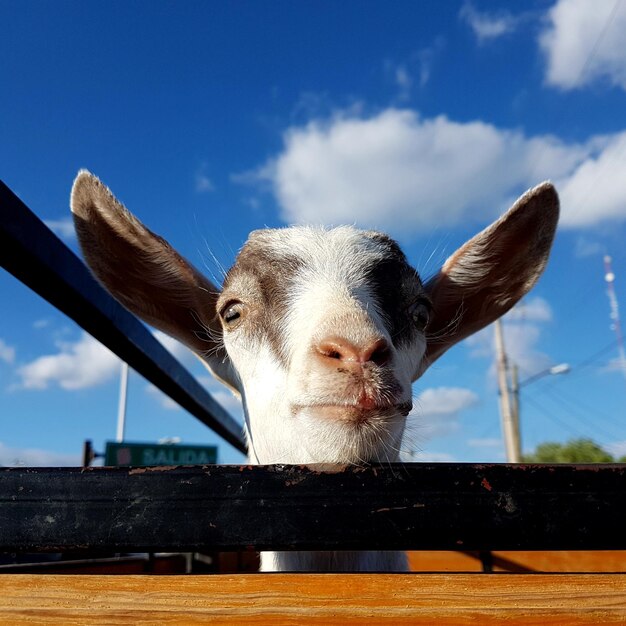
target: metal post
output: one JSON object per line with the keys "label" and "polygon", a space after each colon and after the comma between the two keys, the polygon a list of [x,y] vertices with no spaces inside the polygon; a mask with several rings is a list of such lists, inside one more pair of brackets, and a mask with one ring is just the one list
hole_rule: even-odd
{"label": "metal post", "polygon": [[85,440],[83,445],[82,460],[82,467],[89,467],[94,459],[94,453],[92,444],[91,440]]}
{"label": "metal post", "polygon": [[120,377],[120,388],[118,408],[117,430],[116,439],[117,442],[123,442],[125,434],[126,411],[127,401],[128,373],[128,364],[122,360],[122,362]]}
{"label": "metal post", "polygon": [[517,364],[512,364],[511,369],[511,384],[512,406],[513,431],[514,439],[514,444],[516,451],[516,455],[519,461],[521,461],[522,455],[520,415],[520,395],[519,374]]}
{"label": "metal post", "polygon": [[517,463],[521,461],[515,441],[516,440],[510,394],[508,385],[507,374],[508,366],[504,344],[502,321],[499,318],[495,323],[495,338],[497,358],[498,376],[498,380],[500,396],[500,405],[503,435],[505,443],[506,461],[512,463]]}

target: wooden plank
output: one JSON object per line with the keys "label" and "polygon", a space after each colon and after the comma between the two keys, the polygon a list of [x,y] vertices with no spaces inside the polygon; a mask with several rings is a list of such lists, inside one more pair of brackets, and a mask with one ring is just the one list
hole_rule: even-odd
{"label": "wooden plank", "polygon": [[581,551],[520,551],[512,552],[502,551],[492,553],[492,566],[494,572],[528,572],[532,571],[539,572],[605,572],[626,573],[626,551],[611,550]]}
{"label": "wooden plank", "polygon": [[406,464],[325,470],[292,466],[213,466],[166,468],[0,468],[0,551],[67,551],[79,548],[117,552],[198,551],[249,549],[408,549],[421,550],[626,549],[626,466],[547,466],[444,464]]}
{"label": "wooden plank", "polygon": [[622,624],[626,622],[626,575],[486,575],[482,574],[428,575],[255,574],[251,575],[177,576],[40,576],[14,575],[0,576],[0,622],[7,624],[56,624],[88,626],[96,624],[151,624],[192,626],[209,622],[219,624],[323,624],[328,626],[369,622],[387,624],[488,624],[501,623],[543,626],[600,623]]}
{"label": "wooden plank", "polygon": [[410,570],[414,572],[483,572],[483,560],[488,565],[487,571],[517,573],[547,572],[556,573],[626,573],[626,550],[583,550],[569,551],[505,551],[485,552],[419,551],[408,552]]}
{"label": "wooden plank", "polygon": [[97,283],[81,260],[0,180],[0,265],[42,297],[68,316],[186,410],[242,452],[247,452],[241,425],[236,422],[174,357],[157,341],[143,324],[115,300]]}
{"label": "wooden plank", "polygon": [[425,550],[423,551],[410,551],[407,553],[410,571],[416,572],[483,572],[483,565],[478,552],[471,553],[452,551]]}

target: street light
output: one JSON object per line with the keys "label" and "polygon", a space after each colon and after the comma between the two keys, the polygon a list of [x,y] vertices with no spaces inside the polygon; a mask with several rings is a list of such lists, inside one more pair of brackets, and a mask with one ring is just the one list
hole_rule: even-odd
{"label": "street light", "polygon": [[[517,365],[513,364],[510,368],[505,349],[502,320],[495,320],[495,343],[497,359],[497,367],[501,418],[502,422],[502,430],[505,444],[506,460],[510,463],[519,463],[521,458],[520,416],[519,399],[519,390],[521,386],[525,386],[546,375],[566,373],[570,370],[570,365],[563,363],[546,369],[528,378],[520,384]],[[511,374],[511,384],[509,387],[509,370]]]}
{"label": "street light", "polygon": [[570,365],[566,363],[562,363],[541,371],[531,376],[520,383],[518,380],[518,368],[516,364],[513,364],[511,370],[511,391],[513,396],[512,407],[512,415],[513,427],[515,434],[515,444],[517,459],[521,461],[521,438],[520,415],[520,388],[549,375],[558,375],[568,373],[571,369]]}
{"label": "street light", "polygon": [[[531,376],[520,383],[519,382],[519,387],[525,386],[535,381],[548,375],[557,375],[561,374],[568,373],[571,369],[570,365],[566,363],[562,363],[541,371]],[[517,369],[514,364],[513,368]]]}

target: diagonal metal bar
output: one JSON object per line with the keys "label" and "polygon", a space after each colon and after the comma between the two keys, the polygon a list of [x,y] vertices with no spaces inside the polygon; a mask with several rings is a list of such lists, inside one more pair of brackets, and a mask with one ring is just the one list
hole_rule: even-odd
{"label": "diagonal metal bar", "polygon": [[42,297],[68,316],[186,410],[240,451],[247,451],[241,427],[170,353],[157,341],[143,324],[108,294],[91,275],[84,263],[0,180],[0,265]]}

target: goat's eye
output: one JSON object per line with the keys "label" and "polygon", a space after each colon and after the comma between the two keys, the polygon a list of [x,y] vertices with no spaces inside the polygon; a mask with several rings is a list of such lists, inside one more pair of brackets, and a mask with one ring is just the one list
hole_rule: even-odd
{"label": "goat's eye", "polygon": [[225,325],[230,328],[234,328],[238,324],[242,318],[244,311],[244,303],[237,301],[230,303],[224,308],[220,314]]}
{"label": "goat's eye", "polygon": [[423,299],[419,299],[409,307],[409,313],[419,330],[424,330],[430,320],[431,310],[431,306],[429,302]]}

